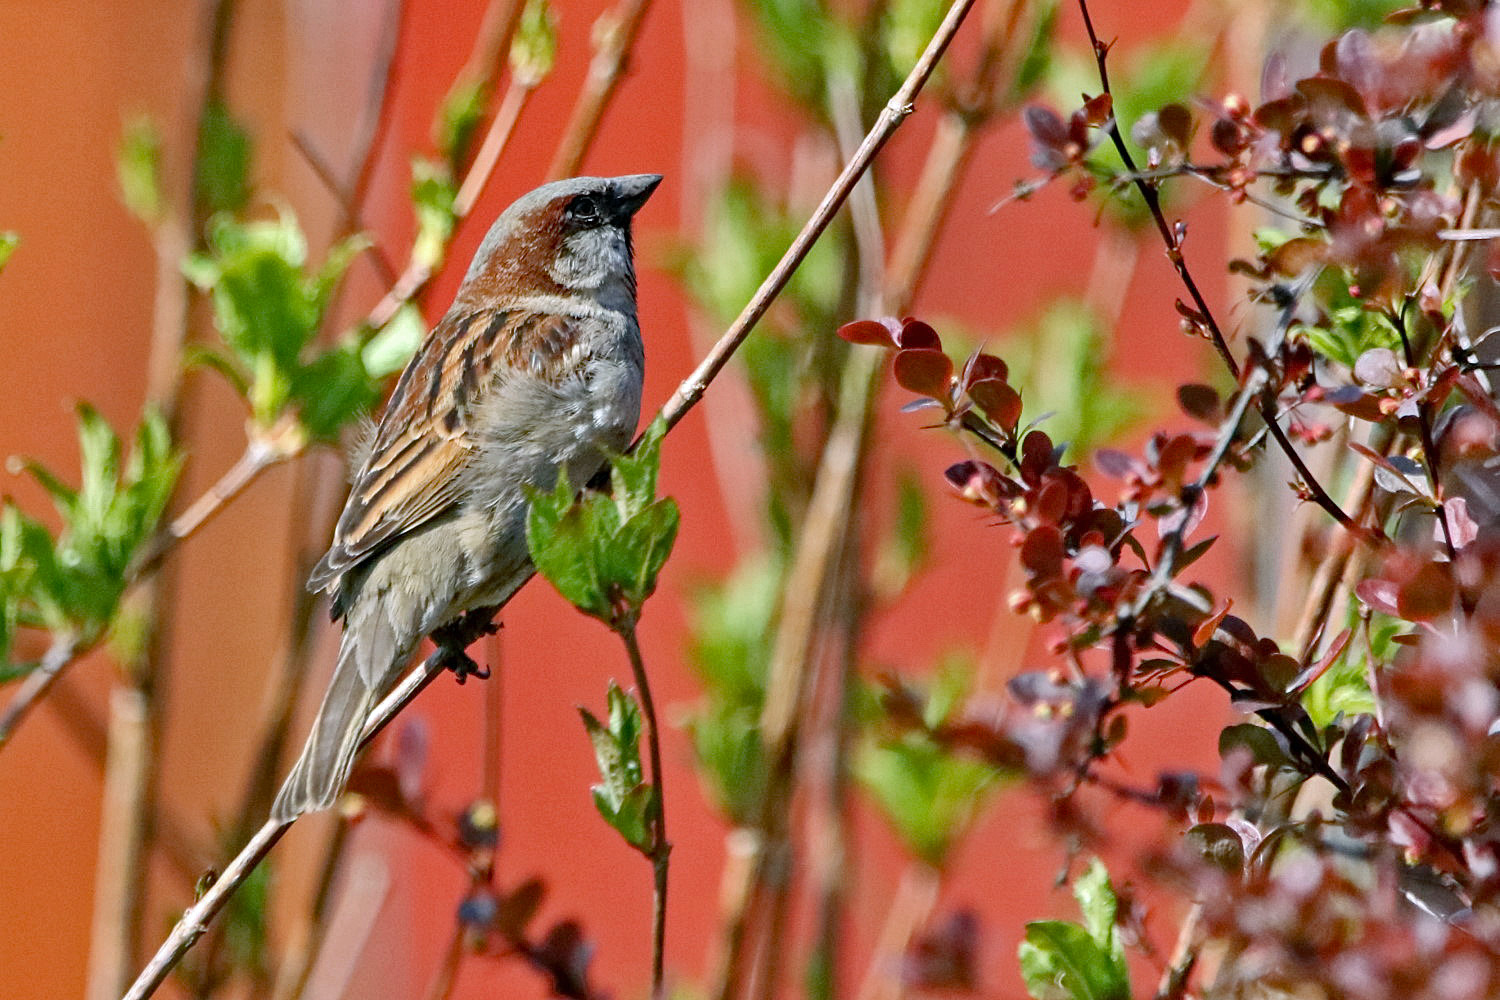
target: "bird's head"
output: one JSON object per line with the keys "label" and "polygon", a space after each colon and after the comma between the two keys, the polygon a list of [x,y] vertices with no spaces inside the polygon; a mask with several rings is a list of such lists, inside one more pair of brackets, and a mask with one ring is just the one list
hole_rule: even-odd
{"label": "bird's head", "polygon": [[640,174],[609,178],[579,177],[550,182],[520,197],[499,216],[481,244],[459,290],[456,300],[487,304],[527,295],[588,296],[605,307],[623,310],[634,308],[635,280],[632,258],[631,219],[661,182],[660,174]]}

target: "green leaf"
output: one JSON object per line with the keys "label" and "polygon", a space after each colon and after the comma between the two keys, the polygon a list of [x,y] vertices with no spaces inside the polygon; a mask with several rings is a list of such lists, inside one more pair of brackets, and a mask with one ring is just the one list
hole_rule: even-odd
{"label": "green leaf", "polygon": [[690,712],[686,725],[699,766],[697,771],[715,804],[735,826],[745,826],[754,823],[767,779],[767,762],[759,724],[760,710],[727,704],[721,700],[714,700]]}
{"label": "green leaf", "polygon": [[246,205],[250,196],[250,182],[249,178],[252,142],[249,134],[234,117],[222,101],[212,99],[206,107],[200,123],[195,195],[208,214],[238,211]]}
{"label": "green leaf", "polygon": [[3,271],[6,264],[19,243],[19,235],[12,231],[0,231],[0,271]]}
{"label": "green leaf", "polygon": [[1107,870],[1100,859],[1094,858],[1085,872],[1075,879],[1073,886],[1074,895],[1084,919],[1084,926],[1095,942],[1124,968],[1124,949],[1119,937],[1116,921],[1118,902]]}
{"label": "green leaf", "polygon": [[489,88],[483,79],[459,80],[449,92],[441,107],[434,132],[434,142],[452,172],[458,174],[469,157],[474,138],[482,122],[489,96]]}
{"label": "green leaf", "polygon": [[1287,753],[1270,729],[1253,723],[1243,723],[1227,727],[1220,732],[1218,747],[1221,758],[1227,756],[1234,748],[1243,748],[1249,751],[1256,764],[1285,769],[1293,766]]}
{"label": "green leaf", "polygon": [[664,497],[632,516],[622,524],[608,546],[617,566],[616,574],[604,578],[609,581],[622,580],[621,588],[627,601],[638,607],[655,592],[658,576],[673,548],[681,517],[675,501]]}
{"label": "green leaf", "polygon": [[555,63],[558,42],[556,20],[547,0],[528,0],[519,20],[509,54],[509,60],[513,78],[534,87],[549,75]]}
{"label": "green leaf", "polygon": [[908,467],[898,474],[895,522],[888,537],[881,544],[872,575],[883,595],[900,594],[925,559],[930,546],[926,493],[923,482]]}
{"label": "green leaf", "polygon": [[611,682],[607,691],[608,723],[604,723],[586,709],[580,708],[580,714],[594,750],[602,782],[591,789],[596,808],[604,819],[621,834],[629,845],[644,853],[649,851],[651,842],[649,818],[654,804],[654,789],[644,781],[640,750],[642,727],[641,711],[635,699]]}
{"label": "green leaf", "polygon": [[613,457],[611,461],[612,472],[611,483],[622,517],[628,518],[653,502],[656,496],[661,441],[666,431],[665,421],[658,417],[644,432],[637,446],[631,454]]}
{"label": "green leaf", "polygon": [[160,186],[161,137],[154,121],[146,116],[139,116],[127,123],[116,159],[116,173],[123,201],[128,211],[147,226],[153,227],[161,221],[163,214],[163,201]]}
{"label": "green leaf", "polygon": [[935,868],[942,869],[954,844],[962,837],[997,785],[999,773],[988,764],[954,755],[922,733],[906,733],[895,739],[867,746],[855,759],[855,775],[872,795],[908,850]]}
{"label": "green leaf", "polygon": [[426,333],[426,324],[418,307],[410,302],[400,306],[392,317],[365,345],[362,351],[362,361],[368,372],[376,378],[382,378],[403,369],[417,349]]}
{"label": "green leaf", "polygon": [[1026,938],[1018,948],[1021,969],[1029,994],[1037,1000],[1128,1000],[1131,996],[1129,981],[1122,964],[1104,950],[1082,926],[1063,921],[1036,921],[1027,924]]}
{"label": "green leaf", "polygon": [[360,348],[352,340],[320,355],[309,364],[295,369],[289,394],[297,400],[300,423],[314,440],[334,442],[343,428],[353,419],[371,409],[379,399],[376,383],[364,365]]}
{"label": "green leaf", "polygon": [[904,78],[911,70],[941,23],[949,5],[944,0],[891,0],[887,7],[884,22],[883,40],[892,71],[897,79]]}
{"label": "green leaf", "polygon": [[1019,65],[1011,87],[1010,101],[1017,102],[1025,99],[1032,91],[1050,72],[1055,47],[1054,40],[1059,4],[1054,0],[1040,4],[1032,22],[1032,29],[1029,39],[1022,49],[1024,55]]}
{"label": "green leaf", "polygon": [[352,335],[330,349],[319,350],[316,340],[334,291],[356,255],[368,246],[367,238],[358,234],[333,246],[317,271],[308,274],[307,243],[294,215],[283,209],[275,219],[245,223],[221,214],[211,224],[208,250],[190,257],[183,267],[186,277],[210,295],[216,326],[230,353],[204,348],[193,351],[193,360],[222,372],[246,398],[256,427],[269,428],[294,408],[309,438],[331,441],[352,416],[370,407],[378,396],[378,377],[364,367],[362,343]]}
{"label": "green leaf", "polygon": [[551,493],[533,492],[528,517],[527,542],[537,568],[561,594],[581,610],[617,628],[624,617],[634,618],[647,598],[654,592],[658,576],[673,547],[681,516],[671,498],[654,499],[662,427],[651,431],[636,454],[612,459],[613,497],[589,492],[571,504],[571,487],[564,473]]}
{"label": "green leaf", "polygon": [[130,564],[139,548],[154,534],[180,470],[180,459],[171,446],[164,421],[149,410],[137,432],[130,455],[122,461],[119,438],[97,412],[84,404],[77,409],[82,483],[76,491],[39,463],[27,462],[22,465],[50,494],[63,524],[56,538],[41,524],[7,502],[0,525],[0,626],[7,633],[18,622],[89,639],[99,635],[116,614]]}
{"label": "green leaf", "polygon": [[573,489],[564,469],[551,493],[535,492],[531,495],[527,524],[527,542],[531,557],[539,572],[565,599],[586,613],[607,621],[609,616],[609,603],[599,582],[593,560],[593,546],[588,536],[582,508],[574,504]]}
{"label": "green leaf", "polygon": [[1218,823],[1203,823],[1194,826],[1188,830],[1186,836],[1189,844],[1200,852],[1206,860],[1234,876],[1238,876],[1244,871],[1245,859],[1244,844],[1238,833],[1226,824]]}
{"label": "green leaf", "polygon": [[443,261],[456,221],[455,201],[457,190],[451,170],[441,162],[419,157],[413,159],[411,195],[417,222],[417,233],[413,243],[412,258],[417,265],[431,271],[437,269]]}

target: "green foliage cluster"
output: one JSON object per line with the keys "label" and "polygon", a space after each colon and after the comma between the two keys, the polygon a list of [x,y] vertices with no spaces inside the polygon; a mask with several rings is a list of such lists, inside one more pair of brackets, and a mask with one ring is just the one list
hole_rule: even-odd
{"label": "green foliage cluster", "polygon": [[377,399],[378,385],[362,358],[363,337],[353,333],[331,348],[316,343],[334,292],[353,257],[368,245],[364,237],[352,237],[334,246],[317,272],[306,274],[307,244],[298,224],[285,210],[274,220],[243,222],[228,216],[217,216],[210,227],[207,249],[190,257],[184,264],[185,275],[209,297],[225,348],[199,347],[197,359],[223,374],[248,402],[256,431],[268,432],[291,413],[313,440],[331,441],[354,416],[369,409]]}
{"label": "green foliage cluster", "polygon": [[180,470],[180,457],[172,448],[164,419],[148,411],[138,428],[128,455],[123,454],[119,437],[92,407],[83,404],[77,409],[82,478],[76,489],[36,461],[22,461],[21,466],[46,490],[62,524],[56,533],[7,499],[0,509],[0,661],[0,675],[7,679],[29,671],[35,665],[9,663],[9,650],[15,628],[22,626],[48,631],[55,645],[77,647],[95,643],[116,616],[133,561],[154,535]]}
{"label": "green foliage cluster", "polygon": [[1129,972],[1117,926],[1117,898],[1105,866],[1096,858],[1086,871],[1073,880],[1073,892],[1083,916],[1083,924],[1057,920],[1028,922],[1025,939],[1019,947],[1021,971],[1030,995],[1038,1000],[1131,1000]]}
{"label": "green foliage cluster", "polygon": [[582,611],[617,629],[632,627],[646,599],[655,591],[658,575],[675,542],[680,516],[674,499],[656,497],[660,442],[666,428],[659,422],[650,427],[632,453],[611,458],[613,493],[588,492],[575,499],[575,490],[564,468],[551,492],[533,492],[527,523],[527,542],[536,568],[563,596]]}

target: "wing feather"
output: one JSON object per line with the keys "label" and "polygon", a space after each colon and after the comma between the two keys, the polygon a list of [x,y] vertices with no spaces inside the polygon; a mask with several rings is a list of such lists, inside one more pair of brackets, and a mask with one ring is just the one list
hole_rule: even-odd
{"label": "wing feather", "polygon": [[308,585],[318,590],[333,584],[339,576],[400,537],[447,513],[460,498],[462,471],[478,445],[471,432],[474,415],[505,370],[517,370],[549,382],[557,382],[584,363],[570,317],[524,309],[491,309],[448,314],[429,334],[401,376],[376,429],[374,441],[356,477],[329,550],[313,573]]}

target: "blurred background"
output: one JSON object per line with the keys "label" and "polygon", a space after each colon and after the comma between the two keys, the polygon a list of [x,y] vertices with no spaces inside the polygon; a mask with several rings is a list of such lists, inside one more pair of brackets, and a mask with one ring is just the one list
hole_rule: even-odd
{"label": "blurred background", "polygon": [[[646,406],[659,406],[754,290],[924,44],[945,7],[934,3],[840,4],[561,0],[543,8],[486,0],[241,0],[90,3],[8,0],[0,6],[0,227],[20,238],[0,277],[0,339],[12,389],[0,396],[0,454],[32,457],[76,483],[75,404],[85,400],[126,437],[149,397],[164,404],[185,462],[169,511],[180,514],[244,460],[247,440],[284,450],[165,558],[152,586],[131,590],[118,622],[69,667],[0,754],[0,996],[41,999],[116,996],[192,896],[195,879],[236,850],[273,782],[300,741],[336,648],[337,632],[301,589],[342,500],[344,417],[290,430],[190,348],[226,355],[211,301],[182,279],[186,253],[224,271],[243,232],[204,243],[218,213],[301,231],[309,275],[350,232],[370,237],[312,324],[317,344],[353,344],[372,387],[446,303],[490,220],[567,161],[580,101],[624,30],[628,56],[570,173],[662,172],[667,179],[638,219],[641,320],[648,348]],[[952,344],[986,345],[1009,360],[1030,417],[1057,410],[1052,436],[1079,449],[1138,439],[1145,418],[1173,421],[1170,388],[1210,367],[1209,351],[1179,332],[1176,279],[1143,219],[1075,200],[1058,184],[1018,200],[1015,186],[1037,180],[1019,110],[1033,100],[1068,110],[1093,81],[1076,7],[1021,0],[981,0],[939,76],[878,162],[875,206],[862,231],[844,215],[733,366],[663,447],[661,488],[682,506],[682,535],[640,626],[644,654],[668,723],[664,779],[672,850],[668,981],[686,997],[715,992],[749,792],[765,775],[750,736],[780,601],[850,362],[832,330],[853,318],[901,310],[931,321]],[[365,997],[546,995],[547,977],[500,951],[453,959],[459,904],[476,896],[464,853],[412,820],[418,814],[442,830],[492,790],[499,819],[495,885],[544,884],[534,935],[576,918],[594,986],[619,998],[647,994],[650,868],[597,817],[588,792],[598,773],[576,707],[603,711],[606,682],[631,676],[618,641],[536,581],[504,611],[504,631],[483,647],[496,672],[487,683],[435,682],[371,751],[367,789],[395,774],[402,791],[296,825],[210,947],[219,958],[166,987],[167,995]],[[811,776],[792,807],[797,843],[784,892],[788,947],[758,973],[800,993],[809,967],[845,994],[893,997],[909,987],[900,945],[929,927],[973,927],[980,996],[1024,997],[1014,957],[1025,919],[1072,912],[1042,796],[944,770],[903,802],[853,729],[810,721],[802,752]],[[958,676],[980,698],[1017,671],[1049,664],[1043,631],[1007,609],[1019,578],[1003,535],[950,496],[941,474],[967,452],[886,385],[867,404],[861,486],[843,507],[843,627],[812,644],[826,669],[808,699],[836,721],[861,704],[834,676]],[[1280,34],[1315,5],[1144,0],[1096,5],[1100,34],[1117,40],[1115,92],[1142,111],[1172,94],[1256,90],[1268,23]],[[1126,768],[1148,780],[1166,760],[1213,766],[1224,699],[1206,690],[1137,716]],[[1212,262],[1248,235],[1215,200],[1180,204],[1192,251]],[[1157,814],[1117,807],[1121,856],[1160,833]],[[50,527],[58,523],[34,480],[5,473],[2,491]],[[494,120],[515,124],[484,184],[473,169]],[[20,631],[11,659],[41,658],[46,640]],[[1243,572],[1221,546],[1205,576]],[[1208,267],[1199,275],[1217,304],[1226,278]],[[1248,504],[1214,519],[1281,516]],[[837,947],[817,944],[831,913]],[[1159,924],[1169,950],[1176,912]]]}

